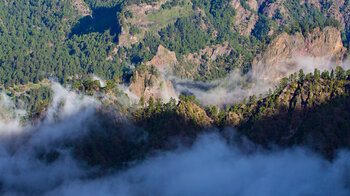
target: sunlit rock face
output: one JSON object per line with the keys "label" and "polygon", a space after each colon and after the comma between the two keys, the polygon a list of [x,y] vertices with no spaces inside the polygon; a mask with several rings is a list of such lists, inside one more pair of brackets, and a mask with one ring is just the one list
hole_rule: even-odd
{"label": "sunlit rock face", "polygon": [[340,31],[332,27],[327,27],[322,30],[318,28],[314,29],[314,31],[305,37],[300,33],[296,32],[293,36],[286,33],[282,33],[273,40],[264,53],[260,56],[256,57],[255,61],[253,64],[253,72],[256,74],[260,74],[263,72],[267,74],[264,78],[272,80],[277,80],[290,74],[297,71],[302,68],[311,68],[307,71],[311,71],[315,68],[320,68],[318,69],[334,67],[342,62],[346,49],[343,45]]}

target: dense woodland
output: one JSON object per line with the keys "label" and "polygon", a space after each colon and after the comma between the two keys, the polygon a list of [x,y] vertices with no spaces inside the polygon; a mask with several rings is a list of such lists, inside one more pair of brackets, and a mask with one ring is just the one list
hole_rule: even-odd
{"label": "dense woodland", "polygon": [[[156,31],[147,31],[139,42],[133,44],[129,47],[118,47],[119,35],[127,18],[132,18],[134,14],[125,9],[128,5],[145,3],[150,4],[158,1],[126,0],[86,0],[85,2],[91,11],[91,15],[81,16],[71,5],[72,1],[43,0],[26,0],[24,1],[0,1],[0,80],[1,86],[15,102],[16,106],[28,112],[23,121],[44,119],[46,110],[52,100],[52,91],[46,79],[56,79],[59,83],[70,86],[77,92],[92,95],[111,94],[117,97],[126,95],[118,89],[118,83],[126,83],[132,80],[136,69],[141,70],[155,55],[160,44],[175,53],[181,64],[185,55],[196,52],[208,46],[226,43],[233,49],[229,54],[221,56],[207,66],[201,67],[194,79],[206,81],[224,77],[231,71],[238,68],[244,73],[249,71],[255,56],[262,53],[274,37],[280,33],[285,32],[292,34],[300,31],[305,37],[317,27],[322,28],[329,26],[341,28],[340,23],[325,14],[331,3],[325,0],[320,8],[301,4],[296,0],[283,2],[290,16],[283,24],[277,25],[277,20],[283,18],[282,12],[271,18],[264,14],[263,9],[275,1],[265,1],[258,11],[253,11],[245,1],[241,1],[242,6],[258,15],[259,19],[249,36],[242,36],[232,28],[237,13],[228,0],[191,0],[192,9],[204,11],[186,16],[180,17]],[[266,147],[272,142],[279,145],[309,144],[330,158],[336,148],[350,145],[344,138],[348,137],[346,130],[350,127],[346,119],[350,116],[348,112],[349,100],[350,71],[345,71],[338,66],[333,72],[321,72],[317,70],[312,74],[304,74],[302,69],[299,73],[283,79],[278,87],[269,91],[266,96],[255,95],[242,101],[222,108],[215,106],[204,107],[192,96],[181,95],[178,102],[173,99],[166,104],[160,99],[151,98],[146,102],[141,98],[140,104],[126,107],[117,100],[113,102],[127,116],[141,129],[140,135],[146,134],[148,139],[137,142],[130,142],[128,135],[124,133],[124,123],[115,123],[108,114],[101,111],[98,117],[103,123],[98,124],[104,130],[115,130],[102,134],[95,131],[101,128],[91,124],[91,134],[85,140],[74,145],[77,155],[83,158],[92,165],[121,166],[128,161],[141,158],[152,150],[172,148],[171,138],[178,137],[194,138],[201,132],[213,127],[221,129],[227,126],[236,127],[241,134]],[[161,9],[170,11],[174,7],[185,6],[184,1],[174,0],[161,4]],[[99,81],[91,79],[92,73],[107,79],[107,85],[102,87]],[[344,45],[348,47],[349,30],[342,29]],[[129,33],[135,36],[143,32],[136,26],[132,26]],[[306,139],[311,135],[316,141]]]}
{"label": "dense woodland", "polygon": [[71,0],[67,1],[47,0],[49,1],[33,0],[27,0],[25,1],[4,1],[0,2],[0,49],[0,80],[3,85],[10,86],[16,84],[25,84],[29,82],[37,83],[45,78],[52,77],[56,78],[63,84],[67,82],[87,76],[92,73],[99,75],[108,79],[116,79],[117,81],[123,77],[123,73],[128,71],[128,67],[127,62],[122,63],[117,56],[111,60],[107,60],[118,41],[118,36],[120,32],[120,27],[117,15],[121,12],[124,4],[148,2],[149,1],[122,1],[118,0],[110,1],[86,1],[92,11],[92,16],[81,17],[71,6]]}
{"label": "dense woodland", "polygon": [[[195,79],[204,80],[211,80],[225,76],[233,69],[240,68],[244,74],[249,70],[254,57],[263,51],[274,36],[283,30],[292,33],[299,31],[306,35],[316,27],[335,26],[339,28],[339,22],[325,15],[330,2],[324,3],[320,9],[301,4],[296,0],[284,2],[290,16],[288,23],[278,26],[275,21],[284,16],[278,15],[273,18],[269,18],[263,14],[263,7],[275,1],[265,1],[261,9],[257,12],[259,19],[250,36],[241,36],[231,28],[235,19],[236,11],[230,4],[228,0],[206,1],[191,0],[193,10],[200,9],[205,13],[178,18],[175,23],[171,23],[157,32],[147,32],[143,40],[130,48],[120,47],[117,53],[112,52],[118,46],[118,38],[124,17],[132,17],[132,14],[125,9],[126,5],[145,3],[151,4],[158,1],[130,0],[126,1],[116,0],[105,1],[99,0],[85,0],[92,13],[91,16],[81,16],[71,6],[72,0],[65,1],[49,0],[45,1],[37,0],[27,0],[23,1],[0,1],[0,82],[7,87],[17,84],[37,83],[46,78],[56,77],[62,85],[68,83],[72,84],[77,80],[85,79],[92,73],[117,82],[127,82],[133,69],[130,65],[138,65],[150,60],[155,54],[159,43],[176,52],[181,61],[181,55],[197,52],[207,46],[222,43],[227,41],[235,50],[229,54],[220,58],[215,62],[211,62],[209,66],[218,68],[206,70],[205,65]],[[183,1],[167,1],[161,9],[170,9],[177,6],[183,6]],[[343,33],[344,44],[348,46],[348,31],[344,28]],[[131,34],[137,34],[141,31],[136,27],[131,28]],[[240,1],[243,6],[250,9],[246,1]],[[273,28],[276,33],[272,35],[267,35]]]}
{"label": "dense woodland", "polygon": [[[165,104],[162,100],[150,98],[146,103],[142,98],[137,105],[126,107],[116,101],[101,106],[96,113],[95,121],[89,123],[89,133],[86,137],[80,138],[78,142],[63,144],[74,147],[76,155],[91,165],[99,165],[107,168],[112,167],[126,167],[130,161],[139,160],[156,150],[172,149],[176,147],[176,138],[181,138],[185,145],[191,144],[199,134],[216,130],[225,137],[225,127],[237,128],[239,134],[266,148],[278,146],[282,148],[298,145],[304,145],[312,148],[331,160],[338,148],[350,147],[348,130],[350,126],[348,119],[350,118],[350,70],[345,71],[342,67],[338,67],[334,70],[321,72],[315,68],[314,73],[306,74],[301,70],[287,78],[283,78],[277,87],[268,91],[266,95],[254,95],[240,102],[222,107],[214,106],[202,106],[194,96],[180,95],[178,101],[172,99]],[[20,104],[26,101],[29,113],[23,117],[24,121],[35,119],[45,119],[44,114],[52,99],[52,93],[49,87],[42,86],[27,91],[25,96],[20,96],[16,103]],[[87,81],[75,83],[75,89],[79,92],[83,91],[88,94],[94,94],[105,93],[121,95],[111,81],[105,87],[101,87],[98,81],[87,80]],[[132,121],[116,118],[114,110]],[[59,152],[50,152],[45,156],[49,156]],[[103,95],[99,99],[103,99]]]}
{"label": "dense woodland", "polygon": [[144,103],[140,104],[141,108],[132,114],[135,121],[148,132],[150,141],[149,145],[153,149],[171,147],[171,137],[185,137],[194,138],[200,133],[213,127],[223,130],[227,126],[237,128],[240,134],[247,137],[258,144],[268,147],[272,144],[286,147],[296,145],[303,145],[310,146],[329,158],[333,156],[336,149],[343,147],[349,147],[350,143],[346,139],[349,135],[348,130],[350,126],[348,119],[350,115],[348,108],[350,91],[350,70],[346,71],[338,67],[334,70],[321,72],[316,69],[314,73],[304,74],[302,70],[298,73],[293,74],[288,78],[284,78],[276,88],[268,92],[266,96],[254,95],[238,103],[222,108],[215,106],[208,106],[204,107],[199,104],[195,97],[181,95],[178,103],[172,100],[166,104],[159,100],[149,99],[147,106],[143,107]]}
{"label": "dense woodland", "polygon": [[[330,72],[326,71],[322,72],[316,69],[312,74],[304,74],[302,70],[298,73],[293,74],[288,78],[284,78],[279,85],[265,96],[255,95],[239,103],[222,108],[215,106],[201,106],[194,96],[180,95],[178,103],[174,98],[165,104],[161,99],[149,99],[146,104],[142,99],[134,110],[129,111],[129,116],[133,123],[117,120],[107,109],[101,109],[95,119],[97,123],[90,123],[88,135],[77,142],[65,144],[74,148],[76,156],[86,161],[89,165],[94,166],[98,165],[107,168],[113,167],[120,168],[127,167],[130,162],[140,160],[158,150],[173,149],[178,145],[178,141],[183,141],[182,145],[190,145],[199,134],[216,130],[225,137],[225,127],[233,127],[237,129],[239,134],[266,148],[273,148],[277,146],[281,148],[302,145],[312,148],[330,160],[338,148],[350,147],[348,130],[350,125],[348,120],[350,116],[349,110],[350,98],[350,70],[346,71],[340,67],[336,69]],[[45,157],[49,158],[59,152],[49,152]]]}

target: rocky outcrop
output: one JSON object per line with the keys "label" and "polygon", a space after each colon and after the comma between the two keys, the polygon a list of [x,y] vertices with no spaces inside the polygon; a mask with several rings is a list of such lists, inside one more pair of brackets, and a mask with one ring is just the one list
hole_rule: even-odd
{"label": "rocky outcrop", "polygon": [[72,6],[74,10],[78,11],[78,14],[82,16],[84,16],[91,15],[91,11],[90,9],[83,0],[73,0],[72,2]]}
{"label": "rocky outcrop", "polygon": [[303,55],[310,55],[316,57],[320,57],[327,56],[336,57],[337,55],[342,56],[344,53],[345,48],[343,46],[340,33],[336,28],[328,27],[321,31],[318,27],[315,31],[306,38],[299,32],[293,35],[290,35],[286,33],[283,33],[275,38],[269,46],[267,50],[264,55],[263,59],[265,64],[270,64],[278,62],[282,58],[289,58],[296,54]]}
{"label": "rocky outcrop", "polygon": [[347,3],[345,2],[349,0],[335,0],[331,5],[327,11],[327,16],[335,19],[338,20],[344,29],[349,30],[350,28],[350,3]]}
{"label": "rocky outcrop", "polygon": [[0,26],[6,27],[5,26],[2,19],[0,17]]}
{"label": "rocky outcrop", "polygon": [[177,114],[183,117],[184,120],[185,118],[186,123],[190,122],[190,121],[198,123],[202,127],[207,128],[212,126],[212,124],[214,121],[207,115],[205,110],[198,106],[198,105],[191,102],[186,102],[180,101],[178,104],[177,108],[176,113]]}
{"label": "rocky outcrop", "polygon": [[206,63],[203,61],[214,61],[220,56],[227,54],[229,54],[232,49],[230,47],[228,42],[224,42],[223,44],[208,46],[205,48],[196,53],[191,53],[186,56],[185,57],[186,61],[188,61],[192,63],[200,65],[201,64]]}
{"label": "rocky outcrop", "polygon": [[208,70],[214,67],[211,66],[211,65],[213,61],[217,60],[220,56],[227,55],[232,51],[232,48],[230,47],[228,42],[224,42],[224,43],[216,45],[208,46],[205,48],[195,53],[191,53],[184,56],[183,60],[179,63],[177,65],[175,68],[176,75],[182,76],[188,78],[193,78],[193,73],[197,73],[201,66],[203,67],[207,67]]}
{"label": "rocky outcrop", "polygon": [[[229,3],[235,8],[236,12],[235,21],[235,25],[236,31],[238,31],[241,35],[245,35],[246,36],[250,35],[253,29],[259,18],[257,14],[243,7],[240,1],[241,0],[234,0]],[[255,0],[250,0],[246,2],[250,7],[253,10],[257,11],[258,9],[258,2]]]}
{"label": "rocky outcrop", "polygon": [[173,52],[165,48],[161,45],[159,45],[157,53],[153,58],[152,60],[146,63],[146,65],[150,66],[153,65],[161,72],[163,73],[168,72],[178,63],[177,60],[175,52]]}
{"label": "rocky outcrop", "polygon": [[[160,29],[162,25],[154,21],[149,20],[147,16],[149,14],[153,12],[157,12],[161,7],[161,5],[167,0],[163,0],[156,2],[151,5],[144,3],[138,4],[140,5],[134,4],[128,6],[124,9],[133,14],[132,15],[131,17],[123,17],[123,24],[120,37],[119,38],[119,46],[123,46],[128,47],[135,43],[139,42],[143,37],[145,33],[146,32],[150,30],[150,28],[156,29]],[[139,36],[131,35],[129,31],[130,26],[134,26],[142,30],[142,31]]]}
{"label": "rocky outcrop", "polygon": [[309,34],[306,38],[299,32],[292,35],[285,33],[283,33],[276,37],[270,44],[265,52],[260,56],[256,58],[253,64],[253,72],[259,74],[263,72],[262,70],[269,70],[266,78],[277,79],[299,70],[298,60],[302,57],[308,57],[324,59],[334,62],[334,66],[342,61],[344,55],[346,50],[342,43],[340,31],[332,27],[327,27],[322,30],[318,28],[314,29],[313,33]]}
{"label": "rocky outcrop", "polygon": [[147,100],[151,97],[156,98],[161,98],[167,102],[170,98],[177,98],[174,88],[171,82],[166,80],[163,75],[170,73],[174,66],[178,63],[176,57],[175,52],[172,52],[160,45],[158,48],[157,54],[153,58],[153,59],[145,64],[143,69],[135,71],[130,87],[131,92],[140,97],[144,97],[145,100]]}
{"label": "rocky outcrop", "polygon": [[160,98],[164,101],[166,102],[171,98],[177,98],[175,91],[171,82],[170,81],[166,81],[159,73],[157,74],[151,72],[147,70],[143,70],[141,71],[135,71],[135,73],[133,76],[132,81],[129,87],[130,91],[134,94],[140,98],[143,97],[146,101],[151,97],[156,98],[154,99]]}

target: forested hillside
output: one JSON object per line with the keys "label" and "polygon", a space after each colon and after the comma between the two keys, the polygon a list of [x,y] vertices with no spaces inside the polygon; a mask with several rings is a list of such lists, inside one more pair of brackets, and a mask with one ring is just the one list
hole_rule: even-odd
{"label": "forested hillside", "polygon": [[[341,30],[344,45],[348,46],[348,32],[349,26],[346,19],[339,18],[339,13],[348,13],[349,7],[347,1],[343,2],[322,1],[313,4],[296,1],[264,1],[257,3],[253,1],[230,1],[226,0],[214,1],[179,0],[173,1],[123,1],[115,0],[111,1],[75,0],[60,1],[56,0],[41,1],[37,0],[27,0],[22,2],[16,1],[0,1],[0,20],[1,46],[0,61],[1,65],[0,80],[4,85],[9,86],[31,82],[37,83],[46,78],[53,77],[58,79],[61,84],[74,82],[92,74],[116,81],[127,82],[134,66],[147,62],[155,55],[160,44],[172,51],[176,52],[179,63],[175,69],[175,73],[182,77],[189,77],[202,80],[211,80],[225,76],[231,71],[238,68],[244,73],[249,71],[256,56],[264,52],[267,46],[274,37],[284,31],[289,33],[302,32],[305,37],[316,28],[322,29],[326,26],[333,26]],[[188,57],[207,47],[211,47],[228,43],[229,52],[221,54],[215,59],[208,59],[207,54],[202,54],[197,61],[191,61]],[[195,74],[197,70],[201,74]]]}
{"label": "forested hillside", "polygon": [[[171,99],[168,103],[159,98],[155,100],[151,97],[146,103],[142,98],[136,105],[128,106],[121,102],[123,93],[118,90],[110,83],[105,87],[101,87],[98,81],[86,81],[75,85],[77,93],[83,91],[87,94],[94,95],[102,103],[94,116],[94,120],[86,124],[87,135],[76,141],[67,142],[62,145],[74,148],[75,155],[93,166],[98,165],[105,167],[126,167],[131,161],[140,160],[156,150],[174,149],[177,145],[174,140],[184,141],[184,145],[189,145],[201,134],[216,131],[225,136],[225,128],[230,127],[237,129],[240,136],[247,137],[256,144],[268,149],[277,147],[284,148],[300,145],[312,148],[328,159],[332,159],[338,149],[350,147],[348,130],[350,126],[348,119],[350,118],[349,108],[350,78],[350,70],[345,71],[342,67],[338,67],[334,70],[321,72],[315,68],[314,73],[305,74],[302,70],[283,79],[275,89],[270,89],[266,96],[260,95],[253,95],[239,103],[235,103],[224,107],[213,106],[204,106],[199,103],[195,96],[180,95],[178,101]],[[45,121],[47,113],[52,102],[52,91],[49,87],[41,86],[40,88],[34,87],[17,98],[16,107],[21,108],[26,103],[28,113],[21,118],[25,125],[33,120],[40,121]],[[60,153],[55,151],[49,151],[39,156],[58,157]],[[99,93],[107,93],[116,97],[106,97]],[[5,116],[8,111],[0,110],[1,114]]]}
{"label": "forested hillside", "polygon": [[164,148],[167,143],[169,138],[176,136],[187,137],[192,137],[196,135],[205,128],[214,127],[218,127],[222,129],[228,126],[235,127],[239,130],[240,134],[245,135],[253,141],[266,147],[276,144],[284,147],[291,146],[298,144],[305,145],[309,145],[323,153],[330,158],[337,149],[343,147],[349,147],[349,143],[347,139],[349,136],[349,111],[348,113],[350,71],[345,71],[342,67],[338,67],[330,72],[326,71],[321,72],[315,68],[314,73],[305,74],[301,69],[299,73],[294,73],[288,78],[283,78],[279,86],[272,90],[270,89],[266,97],[262,95],[254,95],[243,101],[224,108],[220,108],[216,106],[201,106],[195,97],[181,95],[178,105],[173,100],[163,105],[159,99],[155,101],[151,98],[147,106],[136,111],[132,115],[135,120],[150,133],[150,137],[154,138],[154,142],[158,142],[155,147]]}
{"label": "forested hillside", "polygon": [[[1,67],[0,74],[0,80],[2,84],[9,85],[32,82],[37,83],[45,78],[52,77],[58,78],[61,83],[80,78],[92,73],[111,79],[116,78],[121,78],[123,74],[123,70],[128,69],[127,63],[122,63],[118,57],[111,59],[107,59],[113,52],[114,48],[118,42],[118,36],[120,32],[120,27],[117,15],[121,10],[125,1],[88,1],[70,0],[66,1],[50,0],[46,1],[36,0],[28,0],[24,1],[4,1],[0,2],[0,19],[1,23],[0,28],[0,45],[1,49],[0,58]],[[80,13],[84,8],[87,13]]]}
{"label": "forested hillside", "polygon": [[[348,130],[350,126],[348,119],[350,118],[349,108],[350,78],[350,70],[346,71],[340,67],[336,69],[330,72],[326,71],[321,72],[315,68],[314,73],[304,74],[302,70],[298,73],[294,73],[288,78],[284,78],[276,88],[269,91],[266,97],[259,95],[254,95],[238,103],[222,108],[215,106],[202,106],[194,96],[180,95],[179,101],[172,99],[166,103],[159,99],[150,98],[147,103],[142,100],[132,108],[123,106],[115,100],[104,102],[101,96],[102,104],[94,116],[94,121],[86,122],[86,134],[77,140],[67,141],[60,145],[73,148],[76,157],[85,161],[91,166],[100,166],[104,168],[124,168],[135,161],[141,161],[146,157],[158,150],[170,150],[176,148],[181,140],[181,145],[190,146],[202,133],[218,132],[224,137],[231,137],[224,131],[229,127],[236,128],[240,137],[247,137],[256,144],[267,149],[295,147],[300,145],[313,149],[329,160],[333,159],[338,149],[350,147]],[[35,100],[42,99],[45,103],[37,114],[29,113],[25,121],[42,118],[44,121],[46,117],[40,114],[45,113],[51,102],[50,91],[40,90],[32,90],[30,94],[36,96]],[[40,153],[41,160],[53,162],[62,154],[58,151],[54,150]],[[94,92],[96,93],[104,89],[95,88]],[[127,120],[119,115],[127,117]],[[85,83],[82,87],[89,84]]]}
{"label": "forested hillside", "polygon": [[350,67],[349,63],[350,39],[350,0],[0,0],[0,195],[249,195],[349,195],[350,141]]}

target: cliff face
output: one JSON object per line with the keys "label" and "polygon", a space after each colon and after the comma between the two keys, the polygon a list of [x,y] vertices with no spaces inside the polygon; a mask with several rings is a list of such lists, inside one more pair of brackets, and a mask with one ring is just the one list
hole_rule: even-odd
{"label": "cliff face", "polygon": [[140,72],[139,71],[135,71],[135,73],[133,77],[133,81],[131,83],[129,87],[131,92],[140,98],[141,97],[143,97],[146,101],[151,97],[156,98],[154,99],[160,98],[164,101],[167,102],[171,97],[175,98],[177,97],[175,91],[171,82],[170,81],[166,81],[163,77],[157,74],[153,74],[148,71],[144,71]]}
{"label": "cliff face", "polygon": [[155,11],[159,10],[160,4],[158,3],[155,5],[149,5],[145,4],[137,5],[131,5],[126,8],[132,15],[127,17],[123,17],[123,25],[121,34],[119,40],[119,46],[123,46],[130,47],[131,45],[140,41],[144,35],[144,32],[137,36],[135,35],[131,35],[129,31],[131,27],[132,26],[136,27],[142,30],[142,31],[146,31],[150,29],[149,28],[158,25],[154,22],[147,19],[147,13],[155,12]]}
{"label": "cliff face", "polygon": [[299,32],[293,35],[288,35],[287,33],[283,33],[275,38],[269,46],[267,50],[264,54],[262,59],[263,63],[270,64],[278,62],[281,58],[290,58],[294,55],[309,55],[315,57],[319,57],[328,56],[334,58],[334,60],[341,60],[346,50],[343,46],[340,31],[335,28],[331,27],[327,27],[322,30],[318,29],[320,28],[314,29],[314,32],[305,37]]}
{"label": "cliff face", "polygon": [[153,65],[161,72],[163,73],[168,72],[178,63],[175,52],[170,51],[162,46],[163,45],[159,45],[157,53],[153,58],[152,60],[146,63],[146,65],[150,66]]}
{"label": "cliff face", "polygon": [[[276,0],[272,1],[260,0],[230,0],[229,4],[234,8],[236,13],[231,28],[234,32],[239,32],[239,40],[244,40],[247,36],[254,37],[251,32],[255,32],[255,28],[261,28],[259,25],[263,16],[268,18],[270,29],[268,35],[272,36],[276,36],[283,27],[287,29],[292,27],[296,21],[314,21],[317,27],[317,18],[323,21],[327,18],[332,18],[339,21],[343,30],[346,34],[350,28],[350,3],[346,0],[304,0],[298,1]],[[293,35],[289,35],[285,33],[280,34],[269,44],[266,52],[255,59],[253,65],[249,59],[249,65],[243,64],[247,60],[241,57],[241,55],[237,55],[232,62],[244,61],[241,63],[236,63],[238,68],[241,66],[250,67],[259,67],[263,70],[273,64],[285,64],[277,66],[293,67],[295,56],[326,57],[338,63],[341,61],[345,52],[342,42],[340,30],[331,27],[327,27],[321,30],[316,28],[312,33],[305,37],[298,32]],[[134,4],[129,5],[125,8],[125,12],[120,20],[123,25],[121,34],[119,38],[119,47],[129,47],[133,44],[143,41],[145,34],[149,33],[159,36],[159,30],[174,22],[179,18],[192,17],[201,18],[204,30],[213,31],[212,36],[216,37],[217,31],[202,8],[195,7],[190,0],[178,1],[184,4],[164,9],[162,5],[169,1],[161,0],[150,5],[143,3],[138,5]],[[192,53],[183,55],[177,61],[169,62],[176,58],[173,53],[168,53],[170,59],[163,58],[166,62],[159,62],[159,57],[155,58],[153,62],[149,62],[159,68],[158,64],[169,64],[166,69],[173,69],[178,76],[195,79],[200,78],[197,73],[202,69],[201,75],[209,70],[224,69],[229,69],[227,66],[218,68],[219,65],[212,66],[217,57],[223,57],[230,54],[235,48],[231,42],[223,42],[222,44],[216,45],[209,45],[205,48]],[[165,56],[166,55],[164,48],[160,48],[159,55]],[[317,10],[316,14],[312,13],[312,18],[308,14],[313,8]],[[259,48],[254,56],[263,50]],[[254,51],[256,49],[253,47],[248,49]],[[324,14],[326,18],[319,16]],[[163,70],[163,65],[159,67]],[[284,63],[286,60],[291,62]]]}
{"label": "cliff face", "polygon": [[[142,3],[138,4],[134,4],[128,5],[125,9],[125,15],[121,19],[123,25],[121,34],[119,40],[119,47],[129,47],[133,44],[141,42],[147,32],[152,32],[150,33],[156,34],[160,29],[165,27],[169,24],[173,23],[179,18],[188,16],[194,14],[192,7],[191,1],[187,0],[184,0],[184,6],[176,6],[169,9],[163,9],[162,6],[165,3],[170,1],[168,0],[160,0],[151,3],[153,4]],[[140,31],[132,33],[131,31],[132,27],[134,29],[136,28]]]}
{"label": "cliff face", "polygon": [[180,101],[177,107],[176,114],[180,116],[188,123],[192,121],[193,122],[197,122],[202,127],[207,128],[211,126],[214,121],[206,114],[206,111],[201,108],[197,105],[193,103],[189,102],[184,102]]}
{"label": "cliff face", "polygon": [[243,7],[240,0],[234,0],[229,3],[236,9],[235,24],[236,26],[233,28],[242,35],[249,36],[259,18],[256,12],[252,12],[258,10],[258,2],[255,0],[251,0],[247,1],[247,5],[253,10],[248,10],[247,8]]}
{"label": "cliff face", "polygon": [[[325,4],[329,4],[329,8],[328,6],[325,11],[326,15],[326,16],[331,17],[339,21],[343,28],[345,29],[349,29],[350,27],[350,4],[348,0],[326,0],[325,3]],[[321,9],[323,0],[310,0],[305,2],[306,3],[311,6],[315,6]]]}
{"label": "cliff face", "polygon": [[[230,5],[237,11],[231,26],[232,33],[237,32],[238,41],[226,40],[219,44],[214,41],[189,54],[177,54],[160,45],[157,53],[153,59],[145,64],[149,66],[154,65],[162,74],[171,73],[179,77],[198,80],[213,80],[225,77],[230,71],[242,68],[246,74],[252,66],[253,77],[260,76],[264,79],[276,81],[306,66],[309,63],[313,65],[324,64],[318,68],[329,68],[330,63],[339,64],[343,59],[347,49],[343,46],[341,31],[344,30],[346,35],[349,25],[349,3],[345,0],[326,1],[316,0],[289,1],[283,0],[267,1],[263,0],[230,0]],[[207,17],[207,13],[201,8],[193,6],[192,2],[188,0],[183,1],[184,5],[178,5],[165,9],[161,6],[168,1],[162,0],[149,5],[142,3],[138,5],[128,5],[121,20],[123,26],[119,41],[119,47],[129,47],[135,43],[142,42],[146,33],[152,34],[159,39],[159,30],[173,23],[179,18],[196,17],[202,20],[203,30],[213,31],[212,36],[216,36],[217,31]],[[333,18],[339,21],[341,25],[339,29],[329,26],[321,29],[308,26],[304,28],[302,24],[298,23],[300,32],[292,34],[285,33],[292,31],[296,22],[313,20],[317,26],[326,26],[331,24],[318,25],[318,20],[324,22],[327,18]],[[145,81],[139,82],[130,84],[136,95],[148,97],[154,94],[160,94],[153,90],[157,87],[144,86]],[[272,42],[254,42],[256,29],[260,29],[265,17],[268,18],[269,32],[268,40],[272,37]],[[161,84],[173,89],[170,83],[161,76],[153,78],[145,73],[138,72],[137,80],[146,80],[153,84]],[[311,17],[307,14],[314,8],[318,11]],[[237,45],[241,46],[248,50],[242,51]],[[132,33],[131,28],[140,30]],[[318,14],[326,15],[326,19],[322,17]],[[168,43],[160,42],[164,47]],[[315,68],[310,66],[310,71]]]}
{"label": "cliff face", "polygon": [[78,14],[82,16],[84,16],[91,15],[91,11],[90,9],[83,0],[73,0],[72,2],[72,6],[74,10],[78,11]]}
{"label": "cliff face", "polygon": [[216,45],[207,46],[207,47],[195,53],[191,53],[183,56],[184,57],[182,61],[177,63],[175,67],[175,74],[182,77],[190,78],[194,78],[196,74],[198,74],[201,68],[202,67],[206,67],[207,70],[216,69],[212,65],[218,58],[223,56],[224,55],[228,55],[233,49],[230,47],[228,42],[224,42],[224,43]]}
{"label": "cliff face", "polygon": [[270,44],[265,52],[260,56],[256,57],[255,61],[253,64],[253,72],[258,75],[263,70],[270,70],[269,72],[271,79],[278,79],[287,75],[300,69],[300,59],[304,57],[310,57],[316,59],[321,59],[326,60],[323,62],[333,62],[335,66],[342,61],[346,50],[342,43],[340,31],[333,27],[327,27],[322,30],[318,28],[314,29],[314,32],[305,37],[299,32],[293,35],[283,33],[276,37]]}
{"label": "cliff face", "polygon": [[176,98],[176,94],[172,84],[170,81],[166,81],[163,75],[169,72],[177,63],[177,61],[175,53],[168,50],[161,45],[160,45],[157,53],[152,60],[144,64],[144,69],[135,71],[132,82],[131,81],[130,88],[131,92],[140,97],[144,97],[147,101],[150,97],[157,98],[161,98],[165,101],[168,101],[171,97]]}

